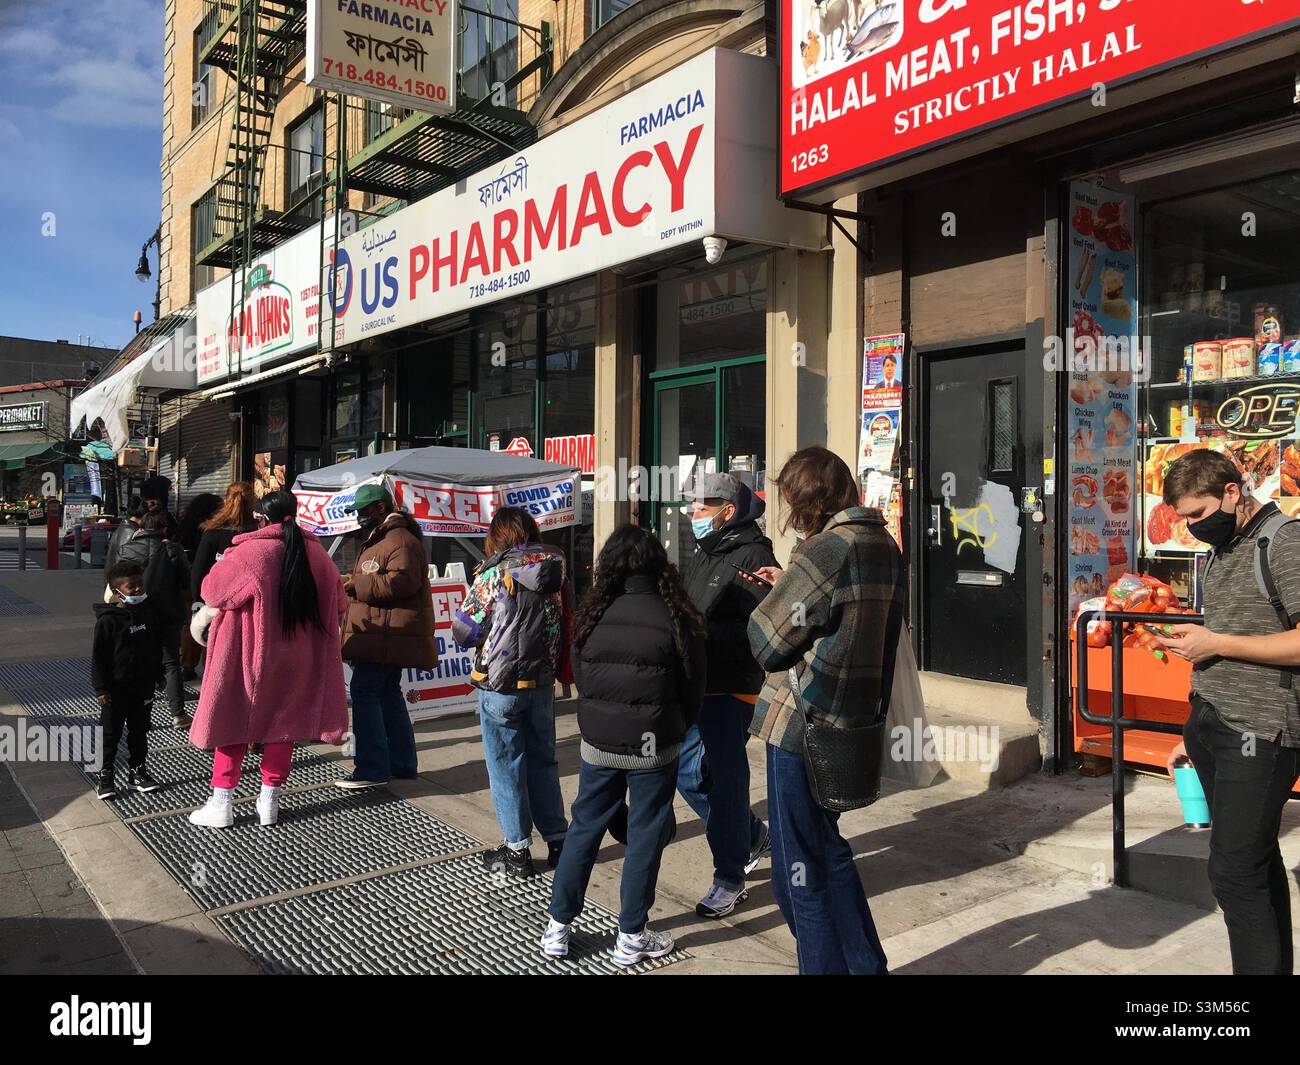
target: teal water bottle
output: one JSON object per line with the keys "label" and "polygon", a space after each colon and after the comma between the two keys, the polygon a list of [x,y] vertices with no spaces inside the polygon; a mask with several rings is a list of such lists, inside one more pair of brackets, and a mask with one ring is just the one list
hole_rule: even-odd
{"label": "teal water bottle", "polygon": [[1188,764],[1175,767],[1173,771],[1176,790],[1181,803],[1185,822],[1189,827],[1200,828],[1208,827],[1211,821],[1209,805],[1194,765]]}

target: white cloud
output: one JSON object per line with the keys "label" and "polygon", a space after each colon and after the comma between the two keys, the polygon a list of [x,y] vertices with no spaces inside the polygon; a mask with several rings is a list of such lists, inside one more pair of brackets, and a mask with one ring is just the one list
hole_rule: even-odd
{"label": "white cloud", "polygon": [[[30,88],[43,97],[49,115],[65,123],[110,128],[145,128],[161,126],[162,98],[161,58],[163,22],[163,0],[117,0],[99,8],[94,19],[86,18],[81,5],[70,0],[54,0],[37,23],[22,24],[22,9],[9,10],[0,21],[0,54],[6,56],[7,80],[12,89]],[[54,21],[67,28],[56,37],[43,27]]]}

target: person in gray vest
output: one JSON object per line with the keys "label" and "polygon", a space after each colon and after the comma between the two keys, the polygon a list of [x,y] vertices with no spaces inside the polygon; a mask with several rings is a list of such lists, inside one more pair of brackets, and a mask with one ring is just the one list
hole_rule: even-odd
{"label": "person in gray vest", "polygon": [[1226,922],[1234,974],[1290,974],[1294,964],[1287,872],[1278,843],[1282,811],[1300,771],[1300,708],[1295,673],[1300,661],[1300,524],[1286,517],[1272,501],[1262,505],[1253,498],[1238,466],[1226,454],[1198,449],[1177,459],[1166,475],[1163,500],[1188,522],[1188,531],[1213,549],[1203,586],[1205,625],[1177,624],[1160,641],[1171,652],[1193,663],[1191,709],[1181,741],[1169,755],[1168,769],[1191,760],[1209,802],[1212,818],[1208,875]]}

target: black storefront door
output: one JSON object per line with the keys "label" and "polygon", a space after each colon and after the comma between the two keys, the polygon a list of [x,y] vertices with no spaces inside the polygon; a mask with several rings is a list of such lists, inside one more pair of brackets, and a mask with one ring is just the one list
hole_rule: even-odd
{"label": "black storefront door", "polygon": [[926,455],[923,471],[924,668],[941,674],[1023,685],[1026,679],[1026,517],[1020,510],[1025,468],[1022,423],[1024,348],[954,356],[939,355],[922,358],[925,411],[922,423]]}

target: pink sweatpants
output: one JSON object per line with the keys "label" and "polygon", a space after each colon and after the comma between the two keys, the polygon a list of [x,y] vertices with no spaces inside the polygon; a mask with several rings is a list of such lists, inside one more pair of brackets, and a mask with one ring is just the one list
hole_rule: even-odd
{"label": "pink sweatpants", "polygon": [[[264,743],[261,759],[261,775],[263,784],[272,787],[281,787],[287,782],[290,772],[293,744],[289,742]],[[242,760],[248,748],[247,744],[234,744],[215,748],[212,781],[213,787],[232,789],[238,785],[241,777]]]}

